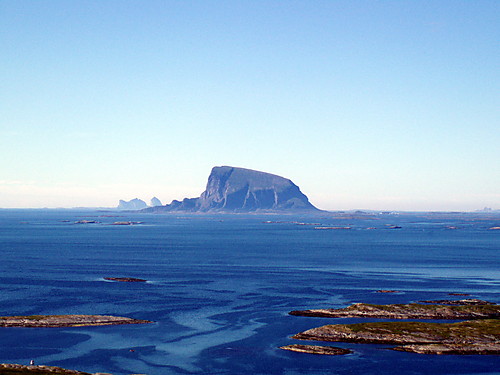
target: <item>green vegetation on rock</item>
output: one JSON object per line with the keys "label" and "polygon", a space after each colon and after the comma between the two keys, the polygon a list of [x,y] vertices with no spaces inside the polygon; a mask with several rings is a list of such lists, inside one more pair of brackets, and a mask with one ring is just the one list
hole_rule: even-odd
{"label": "green vegetation on rock", "polygon": [[419,304],[415,303],[405,304],[395,304],[381,305],[361,303],[357,303],[345,308],[337,309],[317,309],[297,311],[290,312],[291,315],[302,316],[339,318],[346,317],[356,317],[394,319],[475,319],[500,318],[500,305],[492,304],[456,305],[430,304]]}
{"label": "green vegetation on rock", "polygon": [[131,324],[138,324],[151,323],[150,321],[133,319],[132,318],[111,316],[95,315],[31,315],[29,316],[18,316],[0,317],[0,327],[67,327],[90,326],[114,325]]}
{"label": "green vegetation on rock", "polygon": [[444,323],[413,321],[398,321],[327,325],[302,332],[293,336],[294,339],[336,342],[374,343],[398,345],[394,350],[428,354],[500,354],[500,318],[500,306],[489,303],[483,304],[481,300],[479,304],[457,305],[443,305],[435,304],[425,305],[413,303],[409,304],[377,305],[360,303],[341,309],[330,309],[295,311],[291,315],[339,317],[359,317],[405,319],[473,319],[452,323]]}

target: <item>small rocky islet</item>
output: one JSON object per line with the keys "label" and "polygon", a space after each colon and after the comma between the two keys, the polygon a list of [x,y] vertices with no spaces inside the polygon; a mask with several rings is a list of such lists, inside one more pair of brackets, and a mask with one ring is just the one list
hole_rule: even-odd
{"label": "small rocky islet", "polygon": [[100,315],[33,315],[29,316],[12,316],[0,317],[0,327],[19,327],[42,328],[72,327],[91,326],[117,325],[134,324],[143,324],[152,323],[151,321],[145,320],[140,320],[131,318],[114,316]]}
{"label": "small rocky islet", "polygon": [[129,277],[104,277],[104,280],[110,281],[121,282],[127,282],[131,283],[136,282],[147,282],[147,280],[139,278]]}
{"label": "small rocky islet", "polygon": [[[289,315],[313,317],[348,318],[374,318],[403,320],[404,319],[430,319],[463,320],[453,323],[444,323],[413,321],[398,321],[345,324],[333,324],[307,330],[291,337],[294,339],[333,342],[371,343],[397,345],[389,349],[422,354],[481,354],[500,355],[500,305],[485,301],[473,299],[452,301],[445,300],[425,301],[419,303],[378,305],[359,303],[340,309],[318,309],[297,311],[291,311]],[[327,354],[330,347],[314,346],[306,346],[294,349],[294,345],[290,345],[281,349],[317,354]]]}

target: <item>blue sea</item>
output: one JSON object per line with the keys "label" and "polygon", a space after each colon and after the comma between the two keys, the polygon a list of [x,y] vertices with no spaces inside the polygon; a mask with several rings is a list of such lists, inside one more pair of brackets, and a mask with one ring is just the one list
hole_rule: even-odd
{"label": "blue sea", "polygon": [[[500,230],[489,229],[500,225],[500,214],[444,213],[417,214],[377,213],[326,213],[318,216],[260,215],[163,215],[83,210],[0,210],[0,315],[67,314],[105,314],[152,320],[153,324],[70,328],[0,328],[0,363],[43,364],[90,372],[104,372],[116,375],[135,374],[267,374],[271,375],[326,374],[500,374],[500,356],[423,355],[391,351],[388,345],[325,343],[353,350],[352,354],[341,356],[322,356],[284,351],[279,346],[300,342],[290,338],[295,333],[325,324],[358,322],[360,319],[331,319],[289,316],[290,310],[316,308],[341,308],[356,302],[379,303],[404,303],[433,299],[477,298],[500,303]],[[104,277],[133,277],[147,279],[147,283],[126,283],[106,281]],[[109,225],[118,221],[141,222],[135,225]],[[471,297],[456,297],[449,293],[468,293]],[[382,289],[399,291],[395,293],[377,293]],[[76,224],[84,219],[96,223]]]}

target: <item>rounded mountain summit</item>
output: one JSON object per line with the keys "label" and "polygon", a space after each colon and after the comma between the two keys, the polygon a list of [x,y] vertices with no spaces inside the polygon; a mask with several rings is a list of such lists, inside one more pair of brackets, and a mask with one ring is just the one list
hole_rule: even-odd
{"label": "rounded mountain summit", "polygon": [[186,211],[197,212],[243,212],[266,211],[318,211],[318,209],[310,203],[306,195],[301,192],[298,186],[288,179],[273,174],[242,168],[226,166],[213,167],[207,183],[206,190],[197,198],[186,198],[181,201],[175,200],[168,205],[148,208],[141,211],[150,212]]}

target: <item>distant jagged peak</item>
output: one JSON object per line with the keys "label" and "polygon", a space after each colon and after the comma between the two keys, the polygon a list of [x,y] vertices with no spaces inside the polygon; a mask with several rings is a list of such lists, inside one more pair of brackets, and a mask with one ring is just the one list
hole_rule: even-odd
{"label": "distant jagged peak", "polygon": [[153,197],[150,202],[150,206],[153,207],[162,206],[162,204],[160,200],[156,197]]}
{"label": "distant jagged peak", "polygon": [[137,198],[135,198],[129,201],[121,200],[120,200],[117,208],[121,210],[140,210],[148,207],[146,203],[142,200]]}

